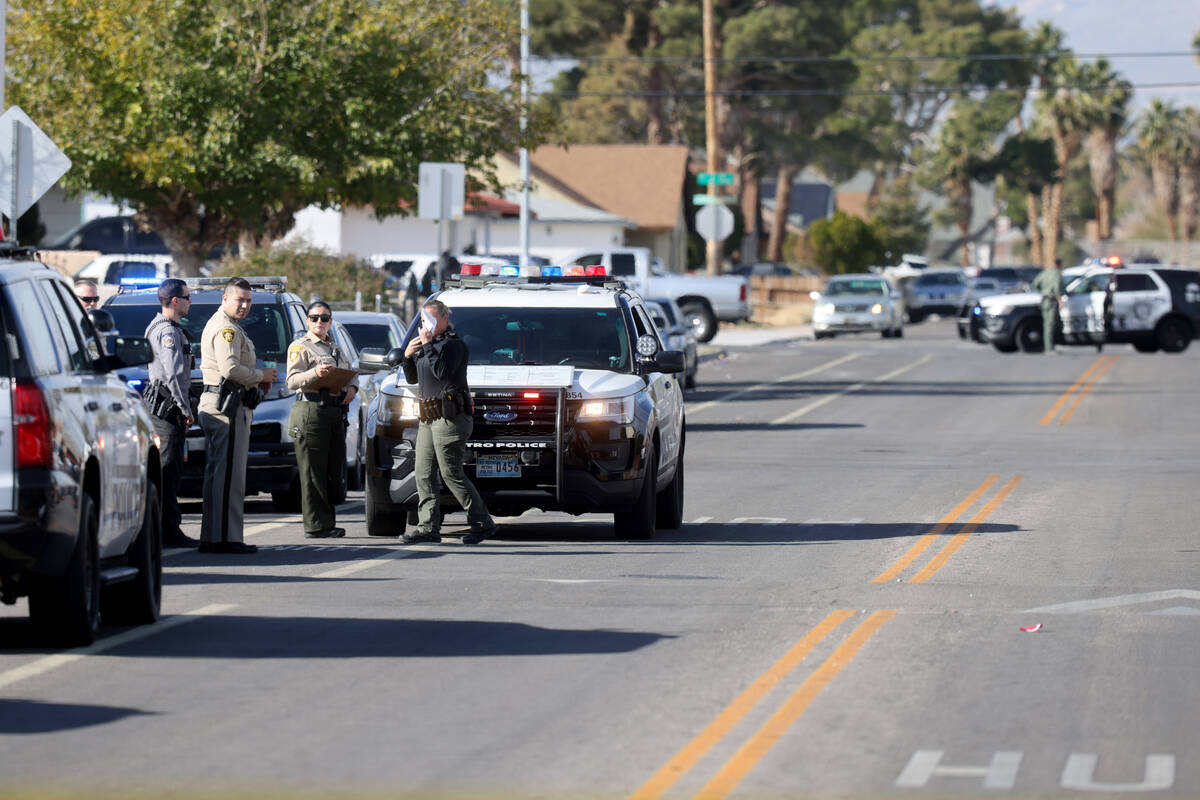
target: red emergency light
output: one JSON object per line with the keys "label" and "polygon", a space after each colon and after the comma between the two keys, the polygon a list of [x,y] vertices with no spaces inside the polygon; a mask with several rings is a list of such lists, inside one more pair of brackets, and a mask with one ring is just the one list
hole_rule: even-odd
{"label": "red emergency light", "polygon": [[602,265],[590,265],[585,267],[585,276],[606,276],[607,274],[606,268]]}
{"label": "red emergency light", "polygon": [[481,264],[462,264],[460,270],[460,274],[466,276],[477,276],[481,274]]}

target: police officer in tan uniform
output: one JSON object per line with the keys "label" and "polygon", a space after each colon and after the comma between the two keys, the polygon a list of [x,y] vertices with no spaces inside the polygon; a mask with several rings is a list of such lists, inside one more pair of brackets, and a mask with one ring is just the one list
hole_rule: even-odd
{"label": "police officer in tan uniform", "polygon": [[346,460],[346,410],[358,390],[352,383],[339,392],[314,385],[336,368],[350,369],[347,356],[338,349],[331,335],[332,310],[325,302],[315,301],[308,308],[306,314],[309,332],[290,345],[287,356],[286,386],[298,393],[289,416],[289,430],[295,445],[301,491],[303,520],[306,538],[328,538],[345,536],[345,529],[335,526],[336,519],[333,501],[342,481],[341,469]]}
{"label": "police officer in tan uniform", "polygon": [[204,510],[199,551],[218,553],[254,553],[258,548],[243,542],[245,478],[252,410],[244,404],[245,390],[261,386],[267,389],[277,376],[275,367],[257,368],[254,346],[239,324],[250,312],[252,300],[251,286],[244,278],[231,278],[225,286],[220,307],[205,326],[201,339],[201,366],[204,388],[199,404],[199,419],[206,438],[207,459],[204,478]]}

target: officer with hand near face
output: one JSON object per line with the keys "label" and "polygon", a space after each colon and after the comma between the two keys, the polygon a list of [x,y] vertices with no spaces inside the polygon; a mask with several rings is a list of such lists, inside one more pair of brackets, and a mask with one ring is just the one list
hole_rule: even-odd
{"label": "officer with hand near face", "polygon": [[473,428],[473,407],[467,380],[468,348],[449,324],[449,308],[439,300],[427,300],[422,309],[420,330],[407,345],[401,364],[407,382],[418,385],[419,426],[416,440],[414,473],[419,497],[417,531],[403,535],[404,542],[439,542],[442,517],[437,479],[438,474],[466,513],[471,530],[461,538],[464,544],[477,544],[496,533],[497,528],[476,488],[466,477],[463,468],[467,442]]}

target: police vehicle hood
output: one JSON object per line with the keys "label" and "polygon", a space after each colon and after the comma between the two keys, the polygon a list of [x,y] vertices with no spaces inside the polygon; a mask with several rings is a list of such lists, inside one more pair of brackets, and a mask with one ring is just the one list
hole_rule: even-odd
{"label": "police vehicle hood", "polygon": [[[468,384],[473,389],[520,388],[566,388],[574,396],[586,398],[610,398],[621,397],[637,392],[646,386],[644,380],[638,375],[599,369],[580,369],[569,366],[504,366],[468,365]],[[412,388],[399,372],[393,372],[381,384],[381,393],[398,397]]]}
{"label": "police vehicle hood", "polygon": [[1006,306],[1035,306],[1040,305],[1042,298],[1041,293],[1024,292],[1020,293],[1008,293],[983,296],[979,298],[979,304],[984,311],[994,311]]}

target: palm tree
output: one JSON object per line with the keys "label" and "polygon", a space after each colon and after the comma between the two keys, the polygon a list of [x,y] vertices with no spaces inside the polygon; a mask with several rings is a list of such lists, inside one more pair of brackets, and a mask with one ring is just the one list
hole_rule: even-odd
{"label": "palm tree", "polygon": [[1053,265],[1060,237],[1064,188],[1070,161],[1080,150],[1083,131],[1087,128],[1086,89],[1080,88],[1086,85],[1087,78],[1081,65],[1073,56],[1069,55],[1059,60],[1052,68],[1054,84],[1046,89],[1035,103],[1040,124],[1053,142],[1059,169],[1055,180],[1043,193],[1044,236],[1043,247],[1043,266]]}
{"label": "palm tree", "polygon": [[1105,59],[1098,59],[1095,63],[1084,67],[1081,71],[1083,79],[1090,86],[1101,87],[1084,96],[1084,108],[1090,128],[1087,134],[1086,147],[1088,153],[1092,187],[1097,199],[1097,220],[1098,238],[1105,241],[1112,238],[1113,215],[1117,172],[1116,142],[1127,121],[1129,103],[1133,92],[1130,82],[1119,77]]}
{"label": "palm tree", "polygon": [[1190,244],[1200,219],[1200,109],[1188,107],[1184,112],[1185,137],[1179,177],[1180,209],[1180,232],[1184,244]]}
{"label": "palm tree", "polygon": [[1155,98],[1143,113],[1138,128],[1139,145],[1149,162],[1156,201],[1166,218],[1168,240],[1174,242],[1177,237],[1177,226],[1180,201],[1179,184],[1179,168],[1187,132],[1185,128],[1184,115],[1171,103]]}

